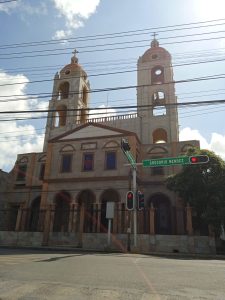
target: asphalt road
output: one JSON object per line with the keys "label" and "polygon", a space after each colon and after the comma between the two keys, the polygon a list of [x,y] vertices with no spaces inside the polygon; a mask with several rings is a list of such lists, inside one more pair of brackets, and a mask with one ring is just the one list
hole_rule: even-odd
{"label": "asphalt road", "polygon": [[18,299],[23,300],[47,299],[62,300],[70,299],[77,300],[90,299],[103,300],[101,299],[142,300],[155,299],[159,300],[170,299],[170,300],[177,299],[181,300],[186,299],[225,299],[225,260],[209,259],[171,258],[132,254],[113,254],[66,252],[61,252],[24,250],[0,249],[0,300]]}

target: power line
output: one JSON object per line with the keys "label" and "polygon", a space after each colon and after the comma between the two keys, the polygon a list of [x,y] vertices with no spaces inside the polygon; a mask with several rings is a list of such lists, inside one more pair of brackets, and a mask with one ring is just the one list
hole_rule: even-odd
{"label": "power line", "polygon": [[[173,59],[176,56],[181,57],[181,59],[184,59],[190,53],[189,58],[193,59],[195,53],[198,54],[197,57],[203,57],[203,53],[205,53],[208,55],[206,56],[224,55],[224,50],[223,48],[213,48],[213,49],[191,52],[186,52],[178,53],[173,55]],[[36,69],[46,70],[62,68],[62,65],[53,65],[41,67],[40,65],[38,66],[32,66],[25,68],[13,68],[7,69],[8,72],[12,72],[15,71],[20,72],[24,72],[32,70],[36,70],[39,71]],[[129,59],[121,59],[100,61],[92,62],[88,62],[83,64],[83,68],[84,66],[85,68],[90,65],[92,65],[96,66],[96,64],[100,64],[102,66],[109,65],[109,63],[117,64],[121,64],[121,62],[125,61],[129,61],[130,63],[130,60],[134,61],[136,64],[136,58],[131,58]],[[220,50],[223,51],[222,53],[216,54],[213,52],[211,51],[215,51],[220,52]]]}
{"label": "power line", "polygon": [[[142,40],[138,40],[126,41],[111,43],[100,44],[94,45],[76,46],[77,49],[83,49],[101,47],[106,46],[119,45],[130,44],[144,42],[149,42],[149,39],[146,39]],[[19,54],[31,54],[49,52],[56,51],[60,51],[63,49],[61,48],[54,48],[52,49],[47,49],[37,50],[17,52],[5,53],[0,53],[0,59],[1,57],[2,56],[9,56]],[[207,32],[203,33],[195,33],[177,36],[163,37],[158,40],[164,40],[172,39],[176,38],[176,39],[185,37],[189,37],[206,35],[218,33],[223,33],[225,32],[224,30],[220,30],[220,31]],[[64,50],[74,50],[74,47],[67,47],[69,48],[64,48]]]}
{"label": "power line", "polygon": [[[45,113],[66,112],[84,112],[84,115],[89,115],[87,116],[94,115],[107,114],[107,112],[99,113],[93,112],[97,110],[103,111],[101,110],[112,110],[110,109],[117,110],[115,109],[122,110],[132,109],[143,108],[152,108],[156,107],[155,104],[148,104],[146,105],[139,105],[119,106],[115,106],[104,108],[98,107],[100,108],[93,108],[79,109],[81,108],[73,109],[61,109],[41,110],[36,110],[10,111],[0,112],[0,114],[16,114],[37,113]],[[220,99],[218,100],[213,100],[197,101],[177,103],[178,102],[170,103],[163,103],[162,106],[169,107],[199,106],[216,105],[225,103],[225,99]],[[94,113],[88,113],[85,111],[91,111]],[[108,112],[108,114],[112,114],[112,112]],[[0,120],[3,121],[5,120]]]}
{"label": "power line", "polygon": [[[110,38],[114,37],[116,34],[116,37],[124,37],[124,34],[132,34],[147,31],[155,32],[156,31],[160,33],[165,32],[171,31],[182,30],[192,29],[206,27],[224,25],[224,23],[220,24],[202,25],[200,24],[204,24],[216,22],[225,21],[225,18],[211,20],[199,22],[186,23],[173,25],[155,27],[142,29],[132,30],[113,33],[100,34],[94,35],[90,35],[73,38],[62,39],[58,39],[54,41],[52,40],[47,40],[37,41],[18,43],[1,45],[0,48],[13,47],[24,47],[37,45],[38,46],[42,45],[43,43],[48,45],[51,43],[57,44],[60,42],[67,42],[83,40],[87,41],[88,40],[98,39],[103,38],[103,39]],[[179,27],[189,26],[192,25],[197,25],[199,26],[182,28]],[[159,30],[162,29],[166,29],[162,31]]]}
{"label": "power line", "polygon": [[[134,46],[119,47],[111,48],[106,48],[100,49],[79,51],[79,53],[83,54],[84,53],[103,52],[107,51],[124,50],[128,49],[141,48],[147,47],[150,45],[138,45]],[[57,53],[50,53],[46,54],[28,55],[18,56],[4,57],[0,57],[0,60],[5,59],[3,60],[14,59],[32,58],[41,57],[56,56],[64,54],[69,55],[67,54],[71,54],[67,52],[61,52]],[[163,43],[162,46],[165,45],[186,43],[195,42],[210,41],[208,40],[224,39],[225,37],[225,36],[220,36],[222,37],[215,37],[200,39],[196,39],[179,41],[175,41],[171,42]],[[76,48],[79,49],[79,47]]]}
{"label": "power line", "polygon": [[8,3],[13,2],[18,2],[18,0],[4,0],[6,1],[1,1],[0,4]]}
{"label": "power line", "polygon": [[[186,63],[174,64],[173,67],[189,66],[194,65],[210,63],[219,62],[225,61],[225,58],[219,58],[221,59],[217,59],[202,61],[195,61],[190,63]],[[120,74],[137,72],[138,70],[136,69],[131,69],[133,70],[128,70],[120,71],[103,73],[93,74],[89,74],[88,77],[106,76],[109,75],[116,75]],[[24,84],[33,83],[37,83],[37,82],[33,80],[34,81],[29,81],[10,83],[10,85]],[[56,79],[42,79],[41,82],[43,82],[47,81],[47,82],[55,80]],[[80,76],[68,76],[67,78],[69,79],[74,78],[80,78]],[[148,70],[148,68],[142,68],[141,70],[140,68],[139,71]],[[36,76],[40,77],[40,74],[36,74]],[[171,68],[169,67],[165,67],[164,69]],[[6,84],[0,85],[0,86],[7,85],[7,82]],[[122,68],[120,64],[120,70]],[[15,100],[17,99],[13,100],[11,101],[17,101]],[[2,96],[0,96],[0,97],[4,97]],[[4,75],[3,78],[4,80]],[[1,75],[0,77],[1,79]],[[40,82],[39,80],[38,82]]]}

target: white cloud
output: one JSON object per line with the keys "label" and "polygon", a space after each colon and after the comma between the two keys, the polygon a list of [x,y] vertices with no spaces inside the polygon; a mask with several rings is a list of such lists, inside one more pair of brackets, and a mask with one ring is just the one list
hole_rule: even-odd
{"label": "white cloud", "polygon": [[210,141],[208,142],[198,130],[189,128],[190,127],[185,127],[187,128],[182,129],[179,136],[180,140],[180,141],[191,140],[199,140],[200,142],[200,147],[203,149],[207,149],[213,151],[218,155],[225,159],[225,135],[223,135],[216,133],[212,133]]}
{"label": "white cloud", "polygon": [[20,0],[19,1],[6,3],[2,4],[0,4],[0,11],[4,12],[8,14],[10,14],[13,10],[14,12],[16,8],[18,8],[21,3]]}
{"label": "white cloud", "polygon": [[65,30],[58,30],[57,32],[56,30],[55,36],[54,34],[53,39],[62,39],[66,38],[67,34]]}
{"label": "white cloud", "polygon": [[[42,151],[43,143],[43,135],[38,135],[33,125],[30,125],[19,122],[12,120],[19,117],[27,117],[28,114],[24,115],[5,114],[1,115],[0,128],[0,145],[1,149],[0,154],[0,168],[8,171],[12,168],[15,161],[18,153],[24,153],[29,152]],[[2,112],[6,111],[25,110],[30,110],[35,107],[36,108],[46,108],[46,104],[38,101],[37,99],[29,99],[26,94],[26,86],[29,81],[27,77],[22,74],[12,75],[8,74],[1,70],[0,71],[0,86],[9,83],[13,83],[24,82],[23,84],[15,85],[9,85],[1,86],[0,93],[0,111]],[[5,119],[9,119],[12,121],[2,121]],[[23,101],[19,101],[20,97],[24,99]],[[17,95],[16,97],[11,95]],[[28,115],[30,116],[33,114]]]}
{"label": "white cloud", "polygon": [[89,115],[89,119],[101,118],[113,116],[117,115],[117,113],[115,109],[109,108],[108,109],[105,105],[101,105],[100,104],[99,109],[91,110],[89,111],[90,117]]}
{"label": "white cloud", "polygon": [[38,1],[40,2],[36,5],[32,5],[28,2],[19,0],[18,1],[1,4],[0,5],[0,11],[4,12],[8,14],[15,12],[16,14],[19,11],[26,14],[30,15],[34,15],[47,14],[47,8],[46,3]]}
{"label": "white cloud", "polygon": [[31,5],[28,3],[23,4],[25,5],[20,6],[21,10],[27,14],[30,15],[46,15],[47,13],[47,7],[45,3],[43,2],[40,3],[39,2],[37,6]]}
{"label": "white cloud", "polygon": [[83,26],[85,20],[87,20],[92,14],[96,12],[97,6],[99,5],[100,1],[101,0],[51,0],[53,1],[56,8],[59,12],[61,16],[65,17],[66,21],[66,25],[67,31],[59,30],[56,32],[55,36],[60,35],[62,35],[67,36],[71,34],[71,29],[75,29],[80,27]]}

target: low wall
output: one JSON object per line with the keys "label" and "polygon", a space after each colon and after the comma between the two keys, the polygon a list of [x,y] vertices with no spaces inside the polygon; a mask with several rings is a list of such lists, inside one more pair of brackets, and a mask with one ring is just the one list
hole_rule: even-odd
{"label": "low wall", "polygon": [[[133,242],[133,236],[131,236],[131,250],[141,253],[176,253],[199,254],[215,254],[216,250],[215,239],[207,236],[197,236],[175,235],[153,235],[137,234],[137,249],[132,248]],[[82,236],[82,243],[79,243],[79,238],[77,233],[64,233],[58,232],[56,233],[50,233],[48,242],[48,246],[52,247],[56,246],[80,248],[88,250],[94,250],[103,251],[107,249],[120,251],[122,252],[126,252],[128,247],[128,238],[127,234],[117,234],[111,236],[111,244],[108,248],[107,238],[107,234],[101,233],[84,233]],[[40,247],[42,246],[43,234],[42,232],[18,232],[0,231],[0,246],[21,246]]]}
{"label": "low wall", "polygon": [[43,233],[41,232],[20,232],[4,231],[0,231],[0,247],[1,245],[8,246],[22,247],[25,246],[36,247],[40,247],[42,243],[43,235]]}

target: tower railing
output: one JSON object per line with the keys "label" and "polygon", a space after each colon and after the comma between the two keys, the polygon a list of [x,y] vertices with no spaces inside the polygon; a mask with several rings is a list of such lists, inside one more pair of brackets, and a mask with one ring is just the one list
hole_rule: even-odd
{"label": "tower railing", "polygon": [[102,123],[115,121],[120,120],[134,119],[137,118],[137,113],[133,113],[131,114],[119,115],[111,116],[96,118],[92,118],[88,119],[83,122],[80,121],[80,120],[76,122],[76,124],[87,123],[91,122],[92,123]]}

